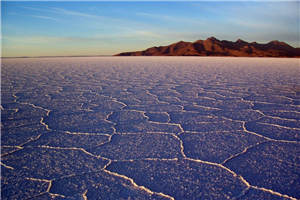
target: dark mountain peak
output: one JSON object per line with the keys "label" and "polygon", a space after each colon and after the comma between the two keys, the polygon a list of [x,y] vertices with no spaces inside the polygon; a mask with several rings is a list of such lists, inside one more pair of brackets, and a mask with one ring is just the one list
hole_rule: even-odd
{"label": "dark mountain peak", "polygon": [[214,37],[210,37],[205,40],[198,40],[192,43],[193,42],[180,41],[167,46],[162,46],[149,48],[143,51],[131,52],[126,52],[117,55],[120,56],[224,56],[247,57],[300,57],[300,48],[294,48],[283,42],[275,40],[265,44],[261,44],[256,42],[249,43],[240,39],[234,42],[230,41],[223,40],[221,41]]}
{"label": "dark mountain peak", "polygon": [[235,42],[238,43],[247,43],[247,42],[241,39],[239,39]]}
{"label": "dark mountain peak", "polygon": [[218,39],[212,36],[212,37],[207,38],[206,41],[216,42],[219,41]]}
{"label": "dark mountain peak", "polygon": [[177,42],[170,45],[183,45],[191,43],[192,42],[181,41]]}
{"label": "dark mountain peak", "polygon": [[203,43],[203,40],[198,40],[193,43]]}
{"label": "dark mountain peak", "polygon": [[190,44],[192,43],[190,42],[180,41],[176,43],[174,43],[168,46],[170,47],[174,50],[176,50],[181,49],[186,47]]}
{"label": "dark mountain peak", "polygon": [[269,44],[281,44],[281,42],[277,40],[272,40],[274,41],[270,41]]}
{"label": "dark mountain peak", "polygon": [[284,42],[278,41],[279,40],[274,40],[270,42],[267,44],[278,46],[282,46],[291,47],[291,46]]}

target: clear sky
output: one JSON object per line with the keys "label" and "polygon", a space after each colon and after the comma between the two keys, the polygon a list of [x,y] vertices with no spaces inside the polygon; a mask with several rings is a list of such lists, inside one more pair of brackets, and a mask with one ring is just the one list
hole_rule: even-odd
{"label": "clear sky", "polygon": [[222,40],[230,40],[234,41],[240,38],[247,41],[268,42],[272,40],[284,41],[295,47],[299,47],[300,20],[299,15],[299,1],[269,2],[256,1],[214,2],[193,1],[187,2],[162,2],[158,1],[146,2],[103,2],[99,1],[93,2],[78,1],[74,2],[38,2],[34,1],[24,2],[17,2],[1,1],[2,26],[2,56],[6,57],[13,56],[54,56],[77,55],[111,55],[126,51],[141,50],[153,46],[167,45],[181,40],[192,41],[214,36]]}

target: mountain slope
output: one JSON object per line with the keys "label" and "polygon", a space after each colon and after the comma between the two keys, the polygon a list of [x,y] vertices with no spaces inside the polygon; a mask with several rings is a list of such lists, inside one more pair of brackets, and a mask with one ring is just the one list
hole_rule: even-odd
{"label": "mountain slope", "polygon": [[249,43],[239,39],[235,42],[223,40],[219,40],[213,37],[211,37],[205,40],[198,40],[194,42],[187,42],[181,41],[167,46],[153,47],[147,49],[142,51],[130,52],[126,52],[115,55],[118,56],[225,56],[248,57],[300,57],[300,48],[295,48],[283,42],[277,41],[272,41],[268,43],[264,44],[260,44],[255,42]]}

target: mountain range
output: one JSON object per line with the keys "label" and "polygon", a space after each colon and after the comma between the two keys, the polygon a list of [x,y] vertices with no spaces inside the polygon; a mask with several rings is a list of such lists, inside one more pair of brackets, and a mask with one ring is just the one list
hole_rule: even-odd
{"label": "mountain range", "polygon": [[275,40],[265,44],[254,42],[249,43],[240,39],[234,42],[225,40],[219,40],[215,37],[211,37],[204,40],[198,40],[194,42],[190,42],[180,41],[166,46],[152,47],[142,51],[128,52],[120,53],[115,56],[223,56],[246,57],[300,57],[300,48],[295,48],[287,44],[287,43]]}

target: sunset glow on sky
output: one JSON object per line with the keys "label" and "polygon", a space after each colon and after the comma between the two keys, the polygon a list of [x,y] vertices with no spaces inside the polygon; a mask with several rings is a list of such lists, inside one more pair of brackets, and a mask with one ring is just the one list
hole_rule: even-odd
{"label": "sunset glow on sky", "polygon": [[246,41],[268,42],[272,40],[278,40],[286,42],[295,47],[299,47],[299,1],[277,2],[261,2],[257,1],[247,2],[203,2],[199,1],[183,2],[87,2],[80,1],[76,2],[38,2],[34,1],[24,2],[17,2],[1,1],[2,17],[2,57],[27,56],[55,56],[78,55],[111,55],[126,51],[141,50],[153,46],[167,45],[181,40],[188,41],[193,41],[213,36],[222,40],[230,40],[234,41],[240,38]]}

